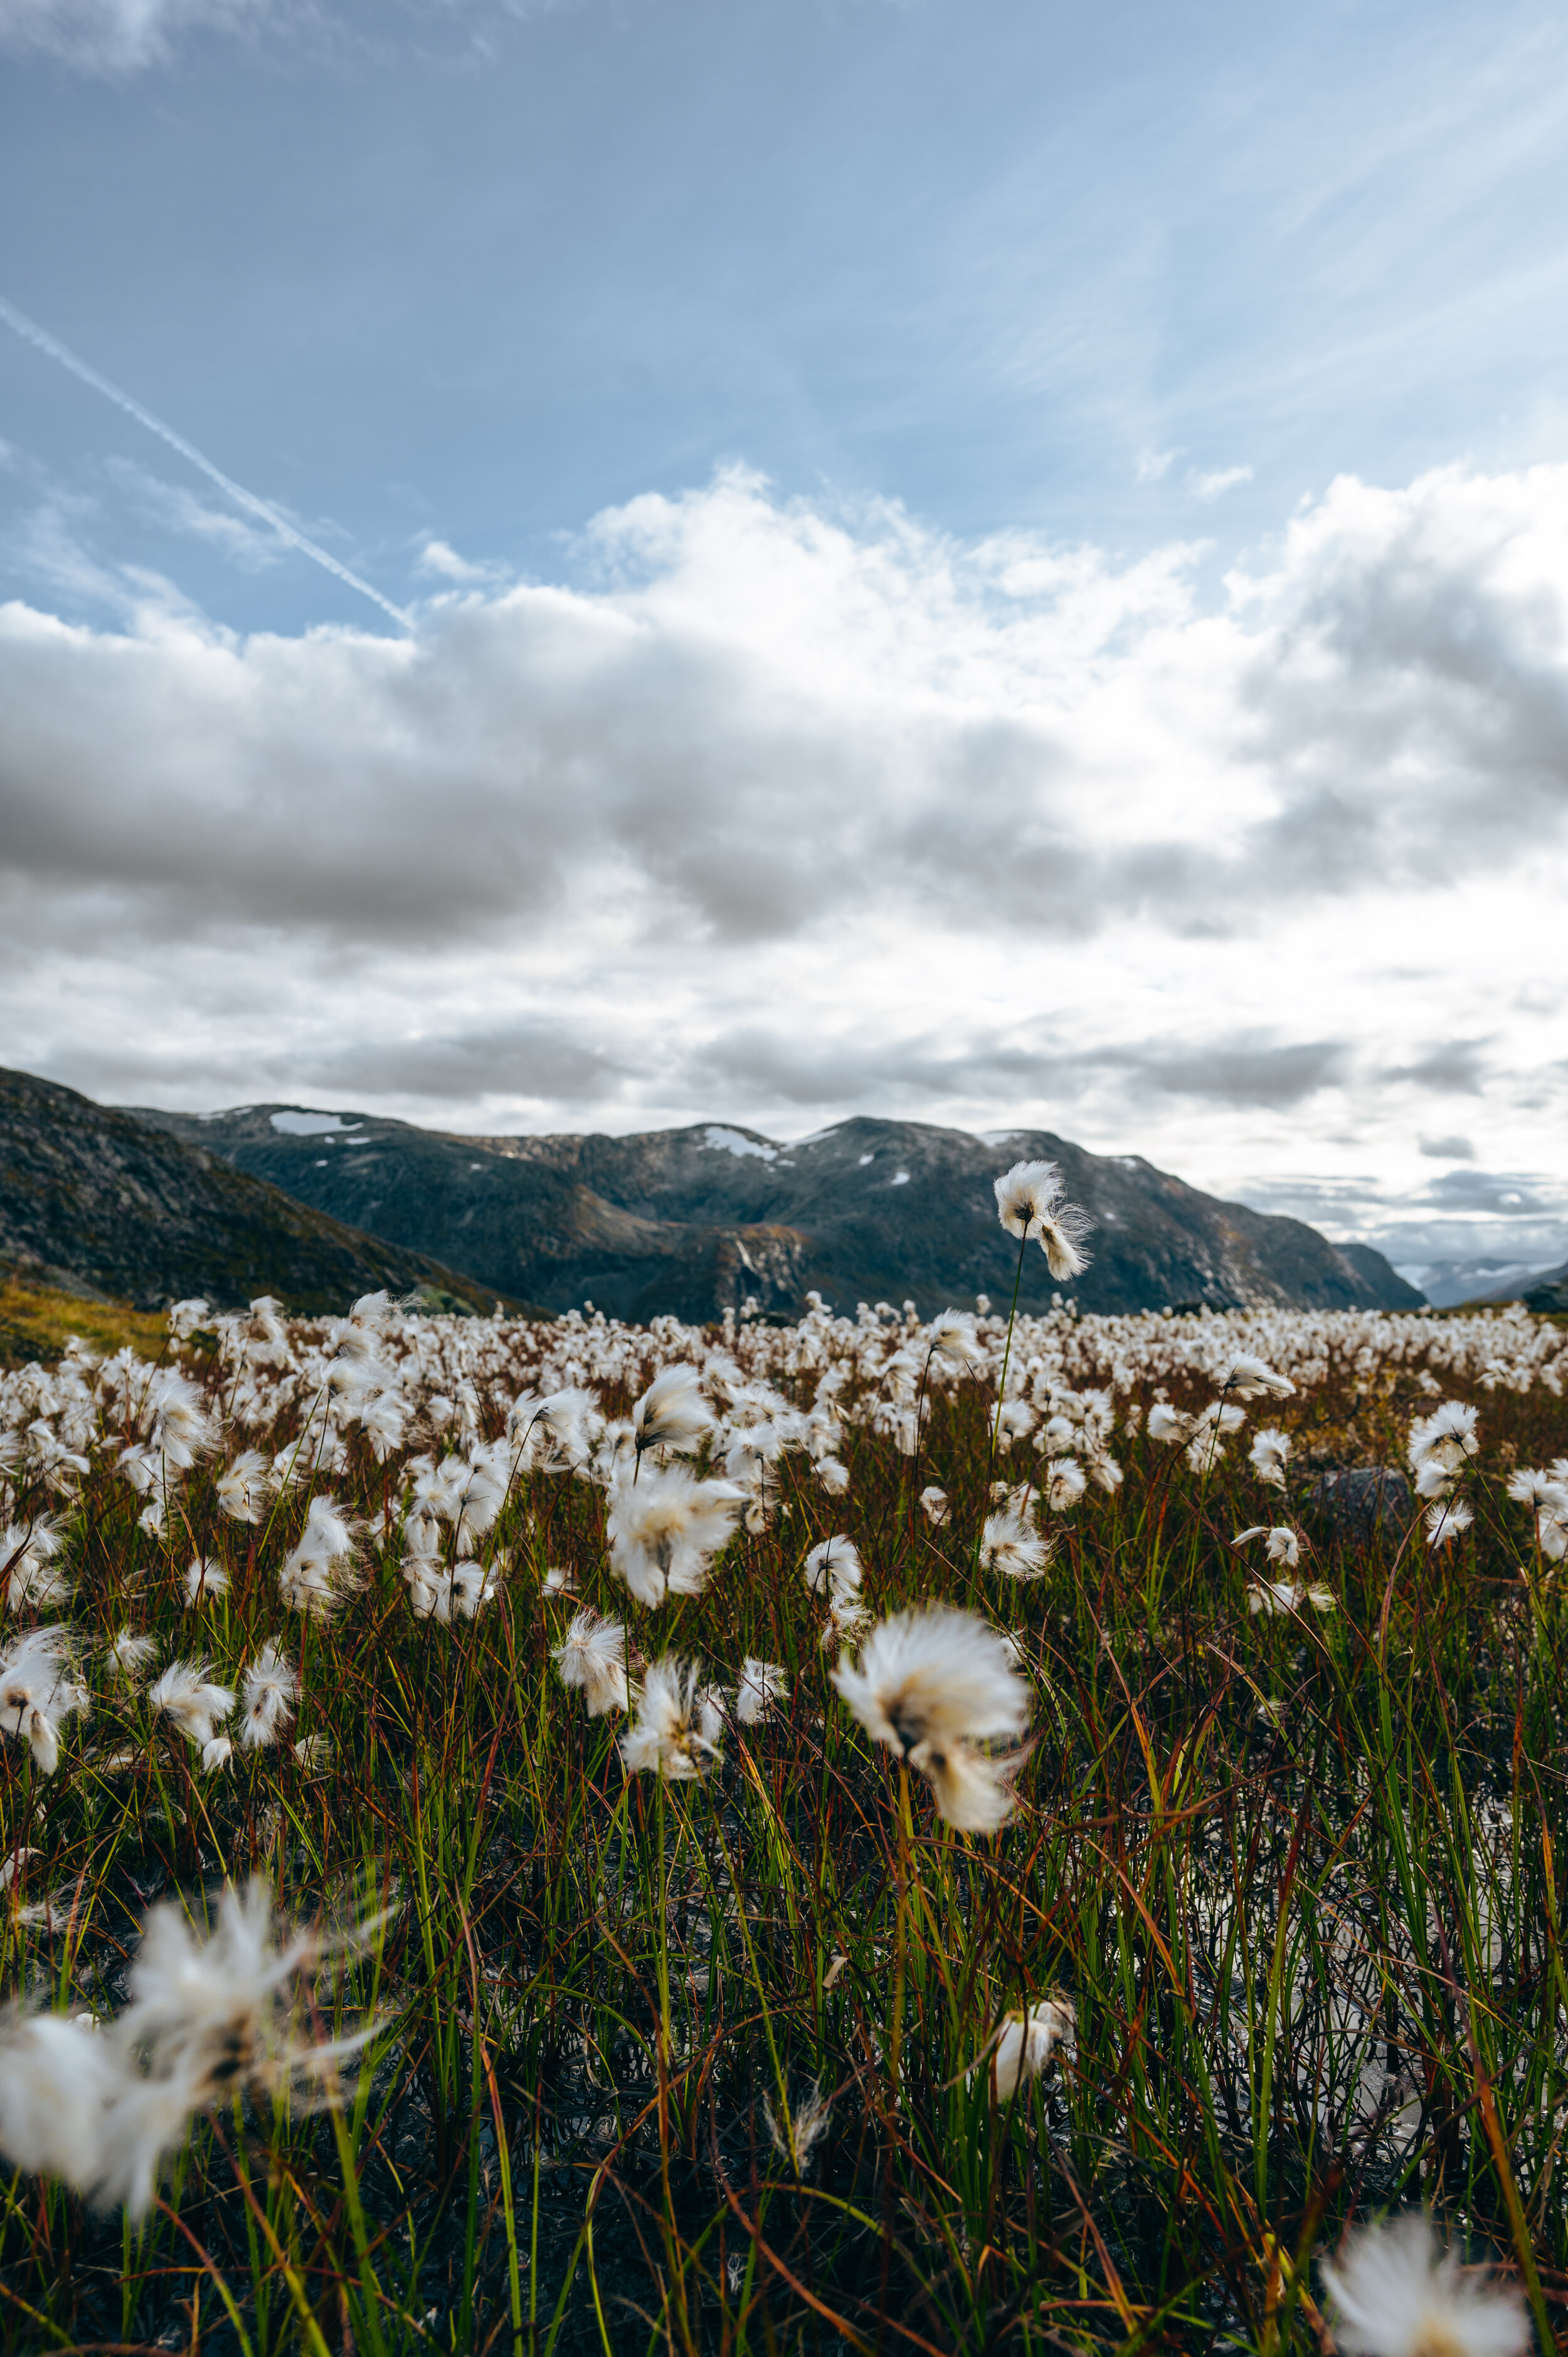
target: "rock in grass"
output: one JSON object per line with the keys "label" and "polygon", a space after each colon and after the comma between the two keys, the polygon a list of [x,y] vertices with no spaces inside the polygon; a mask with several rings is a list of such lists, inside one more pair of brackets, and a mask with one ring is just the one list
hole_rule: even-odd
{"label": "rock in grass", "polygon": [[1334,1536],[1353,1544],[1368,1545],[1380,1532],[1399,1532],[1412,1516],[1414,1503],[1410,1482],[1399,1469],[1383,1466],[1366,1466],[1322,1472],[1306,1488],[1303,1503],[1324,1520]]}

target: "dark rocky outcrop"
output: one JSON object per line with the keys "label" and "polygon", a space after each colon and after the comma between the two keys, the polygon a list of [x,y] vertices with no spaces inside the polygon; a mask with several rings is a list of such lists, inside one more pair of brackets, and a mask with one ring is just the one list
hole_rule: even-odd
{"label": "dark rocky outcrop", "polygon": [[1399,1532],[1408,1524],[1413,1512],[1413,1495],[1408,1477],[1396,1467],[1364,1466],[1328,1471],[1317,1475],[1307,1486],[1303,1504],[1323,1523],[1330,1535],[1355,1545],[1367,1545],[1380,1530]]}
{"label": "dark rocky outcrop", "polygon": [[[1214,1200],[1136,1157],[1100,1157],[1045,1131],[984,1138],[926,1125],[855,1118],[791,1145],[717,1123],[628,1136],[456,1137],[369,1115],[263,1104],[206,1117],[141,1110],[135,1117],[203,1146],[339,1219],[407,1247],[431,1251],[497,1289],[560,1309],[591,1301],[610,1314],[642,1318],[665,1309],[695,1319],[754,1300],[762,1313],[798,1311],[811,1287],[850,1312],[860,1299],[913,1300],[924,1314],[986,1291],[1002,1306],[1010,1298],[1018,1254],[997,1223],[991,1181],[1015,1159],[1049,1157],[1061,1163],[1070,1194],[1094,1219],[1093,1265],[1070,1290],[1085,1311],[1273,1302],[1326,1308],[1420,1307],[1422,1297],[1368,1248],[1337,1248],[1306,1224]],[[1036,1246],[1025,1255],[1022,1305],[1038,1310],[1057,1291]]]}
{"label": "dark rocky outcrop", "polygon": [[150,1310],[180,1297],[205,1296],[216,1308],[235,1306],[265,1292],[298,1311],[341,1312],[357,1295],[386,1286],[400,1294],[424,1287],[447,1307],[491,1308],[495,1291],[454,1275],[431,1257],[360,1232],[260,1178],[234,1169],[224,1157],[57,1085],[12,1071],[0,1071],[0,1258],[28,1277],[94,1299],[119,1299]]}

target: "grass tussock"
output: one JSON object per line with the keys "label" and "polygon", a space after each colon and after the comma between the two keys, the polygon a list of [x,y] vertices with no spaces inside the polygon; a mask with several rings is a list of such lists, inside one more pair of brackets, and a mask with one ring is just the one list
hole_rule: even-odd
{"label": "grass tussock", "polygon": [[1568,1618],[1555,1567],[1568,1537],[1564,1337],[1538,1320],[1319,1315],[917,1322],[889,1309],[726,1332],[408,1318],[376,1301],[334,1325],[177,1311],[162,1358],[84,1351],[3,1378],[11,1650],[0,1664],[0,1974],[18,2007],[0,2048],[0,2338],[7,2349],[764,2351],[1316,2350],[1333,2315],[1323,2263],[1340,2254],[1340,2305],[1379,2302],[1378,2251],[1346,2230],[1422,2206],[1550,2332],[1568,2295],[1564,1734]]}

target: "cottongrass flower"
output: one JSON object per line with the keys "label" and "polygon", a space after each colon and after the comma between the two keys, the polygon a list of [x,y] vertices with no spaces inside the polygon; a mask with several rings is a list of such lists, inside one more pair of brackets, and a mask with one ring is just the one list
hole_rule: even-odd
{"label": "cottongrass flower", "polygon": [[207,1663],[177,1661],[169,1664],[148,1691],[148,1706],[153,1714],[166,1716],[194,1746],[203,1747],[212,1740],[216,1722],[227,1717],[235,1706],[236,1695],[233,1690],[209,1681]]}
{"label": "cottongrass flower", "polygon": [[1052,1542],[1034,1528],[1021,1512],[1011,1508],[987,1517],[982,1531],[980,1559],[983,1568],[1019,1581],[1033,1581],[1043,1577],[1052,1552]]}
{"label": "cottongrass flower", "polygon": [[972,1316],[948,1308],[927,1329],[928,1355],[954,1366],[972,1370],[981,1368],[985,1362],[988,1351],[976,1335]]}
{"label": "cottongrass flower", "polygon": [[763,2113],[770,2141],[781,2159],[789,2167],[797,2178],[803,2178],[809,2169],[814,2149],[831,2124],[832,2100],[824,2096],[818,2083],[813,2084],[807,2093],[786,2106],[783,2118],[777,2116],[768,2097],[763,2098]]}
{"label": "cottongrass flower", "polygon": [[1470,1505],[1462,1499],[1448,1497],[1439,1499],[1428,1506],[1424,1520],[1425,1541],[1429,1548],[1450,1544],[1474,1523],[1474,1515]]}
{"label": "cottongrass flower", "polygon": [[1014,2100],[1024,2086],[1043,2074],[1058,2047],[1072,2041],[1075,2027],[1075,2011],[1069,2001],[1059,1997],[1041,1999],[1032,2006],[1008,2013],[995,2036],[991,2057],[989,2077],[991,2103],[998,2109]]}
{"label": "cottongrass flower", "polygon": [[680,1467],[651,1470],[639,1481],[623,1471],[610,1484],[607,1522],[612,1567],[639,1601],[657,1608],[670,1596],[699,1593],[706,1581],[713,1555],[733,1534],[744,1493],[729,1482],[699,1481]]}
{"label": "cottongrass flower", "polygon": [[90,1713],[88,1690],[69,1675],[65,1665],[70,1641],[70,1631],[55,1626],[30,1631],[0,1657],[0,1732],[28,1743],[36,1766],[46,1775],[53,1775],[59,1764],[59,1729],[68,1717]]}
{"label": "cottongrass flower", "polygon": [[1069,1455],[1052,1459],[1047,1476],[1045,1493],[1047,1504],[1052,1512],[1069,1512],[1080,1502],[1087,1491],[1087,1478],[1077,1459]]}
{"label": "cottongrass flower", "polygon": [[276,1485],[274,1469],[263,1452],[250,1448],[237,1456],[216,1482],[216,1492],[220,1508],[229,1518],[252,1526],[260,1522]]}
{"label": "cottongrass flower", "polygon": [[1245,1421],[1244,1410],[1232,1404],[1217,1400],[1208,1405],[1196,1419],[1196,1428],[1185,1452],[1185,1462],[1196,1472],[1204,1475],[1211,1472],[1223,1455],[1227,1436],[1240,1427]]}
{"label": "cottongrass flower", "polygon": [[1530,2329],[1520,2301],[1483,2274],[1464,2277],[1455,2250],[1442,2251],[1429,2219],[1411,2214],[1365,2228],[1348,2241],[1337,2261],[1322,2261],[1321,2271],[1332,2307],[1335,2341],[1346,2357],[1522,2357],[1530,2345]]}
{"label": "cottongrass flower", "polygon": [[836,1456],[827,1455],[812,1460],[812,1470],[815,1477],[831,1497],[846,1495],[850,1486],[849,1470]]}
{"label": "cottongrass flower", "polygon": [[38,1611],[70,1602],[73,1587],[58,1560],[63,1545],[52,1518],[41,1515],[27,1525],[9,1524],[0,1534],[0,1577],[5,1577],[5,1602],[12,1612]]}
{"label": "cottongrass flower", "polygon": [[703,1698],[699,1690],[700,1667],[667,1653],[648,1669],[638,1699],[636,1721],[618,1745],[624,1765],[630,1772],[655,1771],[667,1781],[686,1781],[700,1777],[717,1748],[716,1738],[703,1732],[702,1722]]}
{"label": "cottongrass flower", "polygon": [[1265,1551],[1268,1560],[1293,1569],[1298,1565],[1300,1551],[1299,1534],[1290,1526],[1259,1526],[1251,1527],[1237,1534],[1232,1543],[1235,1547],[1241,1547],[1261,1537],[1266,1540]]}
{"label": "cottongrass flower", "polygon": [[1172,1446],[1187,1441],[1198,1427],[1197,1415],[1176,1408],[1166,1401],[1158,1401],[1149,1410],[1146,1429],[1149,1438],[1159,1443]]}
{"label": "cottongrass flower", "polygon": [[135,1633],[125,1628],[115,1637],[106,1650],[112,1674],[116,1683],[134,1687],[138,1678],[156,1657],[158,1650],[158,1641],[150,1635]]}
{"label": "cottongrass flower", "polygon": [[195,1386],[175,1368],[157,1370],[148,1381],[143,1406],[151,1422],[149,1448],[171,1469],[188,1470],[199,1455],[209,1452],[218,1445],[219,1426]]}
{"label": "cottongrass flower", "polygon": [[563,1642],[553,1649],[553,1656],[564,1685],[583,1691],[587,1717],[595,1717],[628,1708],[630,1695],[627,1632],[624,1624],[603,1617],[585,1606],[575,1615]]}
{"label": "cottongrass flower", "polygon": [[1250,1460],[1259,1480],[1270,1486],[1283,1489],[1286,1485],[1286,1465],[1292,1448],[1290,1437],[1277,1427],[1263,1427],[1255,1434],[1249,1453]]}
{"label": "cottongrass flower", "polygon": [[185,1577],[185,1593],[187,1608],[191,1608],[207,1599],[220,1598],[227,1592],[230,1585],[229,1572],[220,1564],[207,1558],[196,1557],[189,1563]]}
{"label": "cottongrass flower", "polygon": [[1080,1210],[1063,1201],[1063,1179],[1058,1166],[1048,1161],[1020,1162],[993,1182],[1000,1222],[1005,1231],[1023,1241],[1032,1237],[1039,1241],[1052,1276],[1061,1283],[1079,1275],[1089,1264],[1082,1247],[1091,1223]]}
{"label": "cottongrass flower", "polygon": [[277,1743],[292,1719],[301,1686],[297,1671],[274,1643],[268,1642],[242,1674],[241,1688],[243,1708],[240,1740],[245,1749],[255,1749]]}
{"label": "cottongrass flower", "polygon": [[1330,1590],[1319,1586],[1308,1586],[1298,1582],[1261,1580],[1251,1585],[1248,1591],[1249,1614],[1269,1616],[1297,1613],[1307,1605],[1319,1613],[1337,1609],[1337,1600]]}
{"label": "cottongrass flower", "polygon": [[324,1620],[332,1618],[363,1582],[364,1576],[356,1560],[356,1539],[353,1521],[340,1512],[330,1498],[321,1493],[312,1498],[301,1539],[278,1571],[279,1594],[285,1607]]}
{"label": "cottongrass flower", "polygon": [[1477,1410],[1471,1405],[1450,1401],[1442,1403],[1427,1418],[1415,1420],[1411,1428],[1408,1444],[1409,1463],[1418,1471],[1423,1464],[1434,1464],[1449,1474],[1457,1474],[1477,1452],[1479,1445],[1476,1428]]}
{"label": "cottongrass flower", "polygon": [[806,1587],[814,1597],[828,1596],[832,1601],[845,1602],[858,1596],[865,1571],[855,1543],[845,1534],[837,1534],[813,1546],[802,1560],[801,1572]]}
{"label": "cottongrass flower", "polygon": [[[16,2168],[58,2178],[101,2208],[122,2203],[134,2222],[151,2205],[163,2158],[183,2144],[195,2114],[231,2103],[237,2093],[297,2097],[309,2089],[333,2099],[340,2064],[363,2046],[371,2029],[320,2044],[296,2036],[303,1986],[330,1948],[312,1932],[275,1942],[267,1885],[257,1881],[243,1892],[223,1891],[213,1932],[198,1936],[179,1906],[159,1906],[149,1914],[130,1978],[130,2002],[115,2018],[91,2026],[53,2013],[15,2018],[0,2048],[0,2148]],[[368,1935],[368,1926],[338,1945],[339,1952]]]}
{"label": "cottongrass flower", "polygon": [[921,1492],[918,1502],[922,1512],[933,1528],[940,1528],[950,1520],[950,1504],[947,1492],[938,1485],[928,1485]]}
{"label": "cottongrass flower", "polygon": [[633,1407],[631,1423],[634,1449],[639,1461],[649,1449],[665,1447],[684,1452],[697,1448],[714,1427],[714,1416],[701,1395],[699,1372],[690,1365],[679,1364],[662,1368]]}
{"label": "cottongrass flower", "polygon": [[1244,1401],[1265,1395],[1285,1397],[1293,1395],[1295,1390],[1294,1383],[1271,1368],[1261,1357],[1250,1352],[1239,1352],[1230,1358],[1218,1383],[1219,1393]]}
{"label": "cottongrass flower", "polygon": [[789,1693],[789,1675],[782,1665],[749,1655],[744,1661],[737,1685],[735,1717],[741,1725],[751,1725],[759,1721],[769,1707],[777,1707],[788,1701]]}
{"label": "cottongrass flower", "polygon": [[1568,1553],[1568,1482],[1547,1471],[1520,1469],[1509,1477],[1506,1492],[1511,1500],[1530,1505],[1534,1510],[1536,1539],[1542,1554],[1549,1561],[1561,1562]]}
{"label": "cottongrass flower", "polygon": [[1026,1438],[1035,1428],[1037,1420],[1036,1412],[1029,1400],[1015,1396],[1002,1402],[997,1411],[996,1423],[998,1435],[1006,1442]]}
{"label": "cottongrass flower", "polygon": [[984,1743],[1023,1736],[1029,1722],[1031,1699],[1006,1641],[976,1616],[955,1609],[939,1606],[905,1611],[877,1624],[861,1649],[858,1664],[842,1659],[832,1673],[833,1684],[867,1731],[930,1781],[940,1814],[961,1831],[993,1831],[1004,1824],[1016,1803],[1011,1781],[1026,1754],[1020,1750],[997,1760],[978,1748]]}

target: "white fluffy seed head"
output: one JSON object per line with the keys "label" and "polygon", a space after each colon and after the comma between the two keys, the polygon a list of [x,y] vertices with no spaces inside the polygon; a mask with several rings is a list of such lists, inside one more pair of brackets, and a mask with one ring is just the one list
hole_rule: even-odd
{"label": "white fluffy seed head", "polygon": [[1060,1283],[1076,1276],[1089,1265],[1082,1247],[1091,1223],[1080,1210],[1063,1201],[1063,1179],[1058,1166],[1048,1161],[1020,1162],[993,1182],[1000,1222],[1006,1232],[1020,1239],[1037,1238],[1047,1257],[1051,1275]]}
{"label": "white fluffy seed head", "polygon": [[1423,2215],[1412,2214],[1363,2229],[1350,2239],[1334,2261],[1322,2262],[1322,2274],[1331,2304],[1336,2342],[1348,2357],[1523,2357],[1532,2337],[1520,2300],[1483,2274],[1461,2276],[1456,2253],[1441,2249],[1432,2224]]}

